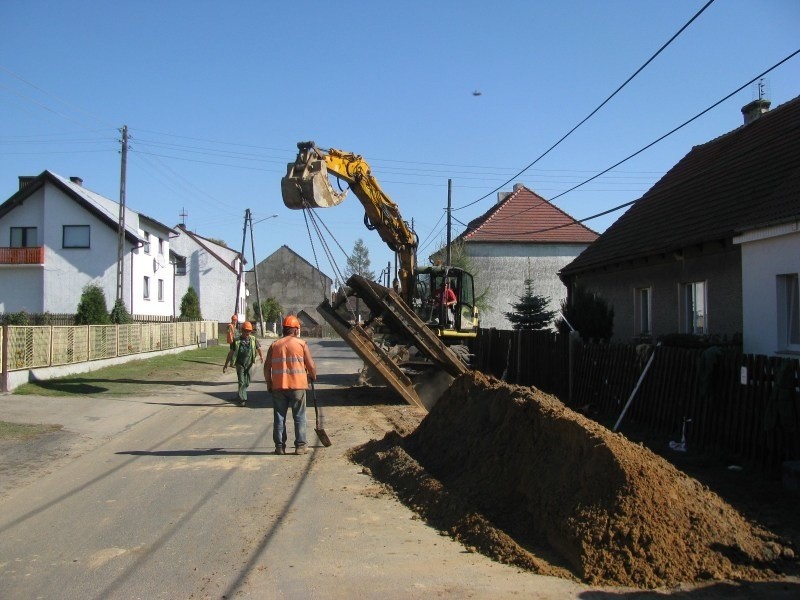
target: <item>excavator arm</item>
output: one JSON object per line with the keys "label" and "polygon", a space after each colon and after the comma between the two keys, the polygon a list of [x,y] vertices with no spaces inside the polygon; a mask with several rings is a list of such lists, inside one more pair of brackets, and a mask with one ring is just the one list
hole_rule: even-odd
{"label": "excavator arm", "polygon": [[402,297],[410,304],[414,286],[414,277],[417,266],[416,261],[417,237],[400,215],[399,208],[387,195],[373,176],[369,165],[361,156],[335,149],[321,150],[312,142],[299,142],[296,161],[287,166],[287,175],[281,181],[283,199],[286,206],[293,209],[334,207],[344,201],[348,190],[337,192],[331,184],[329,174],[346,183],[365,209],[365,225],[370,229],[376,229],[382,239],[392,251],[397,252],[400,265],[399,274]]}

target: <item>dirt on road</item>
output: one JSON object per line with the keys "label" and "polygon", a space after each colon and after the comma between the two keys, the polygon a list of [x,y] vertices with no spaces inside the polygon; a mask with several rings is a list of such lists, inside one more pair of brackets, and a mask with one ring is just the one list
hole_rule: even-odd
{"label": "dirt on road", "polygon": [[[393,490],[396,495],[430,523],[462,542],[467,547],[499,560],[537,573],[574,579],[594,585],[617,585],[648,588],[726,580],[757,581],[779,579],[782,574],[798,575],[798,564],[793,541],[752,522],[704,485],[644,447],[568,409],[558,399],[531,388],[509,385],[477,373],[470,373],[458,378],[426,417],[416,412],[396,420],[396,430],[352,451],[352,459]],[[422,418],[417,428],[414,415]]]}

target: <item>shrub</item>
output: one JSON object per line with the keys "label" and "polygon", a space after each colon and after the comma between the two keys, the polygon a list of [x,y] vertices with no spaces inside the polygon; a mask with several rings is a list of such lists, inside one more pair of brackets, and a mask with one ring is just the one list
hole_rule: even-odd
{"label": "shrub", "polygon": [[78,305],[75,320],[76,325],[105,324],[110,324],[110,317],[106,307],[105,295],[102,288],[96,284],[89,284],[84,287],[80,301]]}
{"label": "shrub", "polygon": [[202,320],[201,310],[200,309],[199,298],[194,288],[190,286],[182,298],[180,306],[180,318],[192,321],[198,321]]}

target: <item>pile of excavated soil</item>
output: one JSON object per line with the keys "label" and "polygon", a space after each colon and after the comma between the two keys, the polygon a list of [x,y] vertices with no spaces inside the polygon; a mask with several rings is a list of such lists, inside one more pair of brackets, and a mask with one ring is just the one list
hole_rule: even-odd
{"label": "pile of excavated soil", "polygon": [[476,372],[459,377],[415,430],[406,436],[393,432],[353,451],[352,458],[394,489],[396,495],[430,522],[471,548],[499,560],[543,574],[577,578],[593,585],[619,585],[649,588],[712,580],[732,579],[757,581],[773,577],[794,557],[793,551],[773,535],[751,524],[715,494],[650,451],[568,409],[558,399],[531,388],[508,385]]}

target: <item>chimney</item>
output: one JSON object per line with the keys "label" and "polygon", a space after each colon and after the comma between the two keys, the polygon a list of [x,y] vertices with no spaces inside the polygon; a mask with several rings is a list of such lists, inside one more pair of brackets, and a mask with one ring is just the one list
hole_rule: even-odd
{"label": "chimney", "polygon": [[760,116],[768,111],[771,103],[768,99],[761,99],[755,100],[744,106],[741,110],[744,117],[744,124],[746,125],[758,119]]}
{"label": "chimney", "polygon": [[36,180],[37,176],[18,176],[19,184],[19,191],[27,187],[31,184]]}
{"label": "chimney", "polygon": [[521,183],[516,183],[513,187],[513,192],[501,192],[503,191],[497,193],[497,204],[500,204],[512,194],[518,191],[525,186]]}
{"label": "chimney", "polygon": [[517,192],[518,191],[524,187],[524,184],[520,183],[515,183],[513,187],[513,192]]}
{"label": "chimney", "polygon": [[75,176],[70,176],[70,181],[80,186],[84,185],[83,184],[83,179],[79,177]]}

